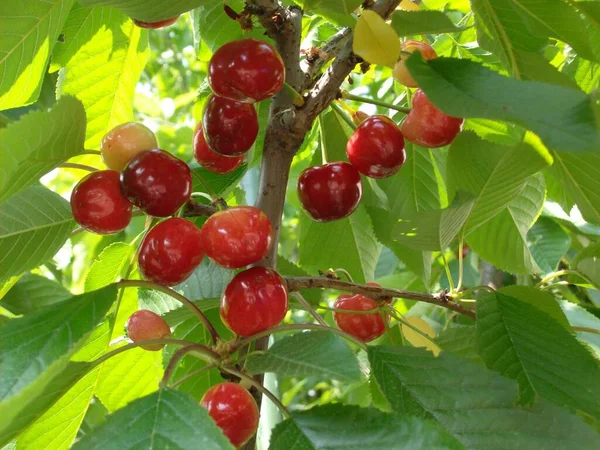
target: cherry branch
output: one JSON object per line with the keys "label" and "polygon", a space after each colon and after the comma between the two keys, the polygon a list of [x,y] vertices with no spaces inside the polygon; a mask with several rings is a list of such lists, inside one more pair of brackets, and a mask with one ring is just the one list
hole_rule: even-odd
{"label": "cherry branch", "polygon": [[320,71],[326,63],[338,55],[342,49],[346,46],[352,35],[352,30],[349,28],[344,28],[333,36],[320,48],[316,49],[308,55],[306,59],[300,63],[305,75],[305,82],[303,87],[306,89],[310,88],[313,82],[313,79]]}
{"label": "cherry branch", "polygon": [[200,203],[191,200],[187,202],[184,208],[183,215],[186,217],[193,217],[210,216],[218,211],[218,209],[212,205],[208,205]]}

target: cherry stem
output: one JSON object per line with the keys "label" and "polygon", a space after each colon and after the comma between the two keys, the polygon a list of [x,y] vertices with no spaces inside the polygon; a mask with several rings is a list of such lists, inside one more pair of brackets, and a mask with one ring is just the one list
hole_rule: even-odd
{"label": "cherry stem", "polygon": [[210,196],[213,202],[214,202],[218,201],[219,197],[218,195],[206,180],[204,180],[202,176],[201,176],[197,173],[193,171],[192,170],[192,175],[200,182],[206,191]]}
{"label": "cherry stem", "polygon": [[171,358],[165,370],[161,383],[162,386],[166,386],[173,372],[182,358],[186,355],[190,353],[209,363],[216,364],[220,359],[219,355],[209,348],[201,344],[192,343],[180,349],[179,349]]}
{"label": "cherry stem", "polygon": [[357,126],[352,120],[346,113],[343,108],[340,107],[338,103],[334,101],[330,105],[330,106],[335,112],[352,130],[356,130]]}
{"label": "cherry stem", "polygon": [[579,277],[588,283],[594,286],[595,284],[588,278],[584,275],[576,271],[572,270],[564,269],[566,270],[561,270],[550,274],[541,280],[535,287],[539,289],[539,288],[553,279],[566,275],[573,275]]}
{"label": "cherry stem", "polygon": [[221,367],[222,370],[238,377],[241,379],[246,381],[254,387],[260,392],[269,398],[278,408],[286,418],[290,418],[292,416],[288,410],[274,394],[253,378],[247,375],[242,372],[232,368],[228,367]]}
{"label": "cherry stem", "polygon": [[464,247],[462,235],[459,241],[458,259],[459,265],[459,276],[456,288],[456,291],[460,291],[462,287],[463,279],[463,245]]}
{"label": "cherry stem", "polygon": [[92,368],[96,367],[111,358],[126,351],[139,347],[146,345],[168,345],[187,346],[194,343],[185,340],[171,339],[166,338],[164,339],[159,339],[145,340],[131,343],[108,352],[94,360],[90,363]]}
{"label": "cherry stem", "polygon": [[444,253],[442,252],[441,256],[442,256],[444,267],[448,281],[451,293],[454,293],[455,291],[454,283],[452,277],[447,260]]}
{"label": "cherry stem", "polygon": [[294,89],[291,85],[286,82],[284,82],[283,87],[288,94],[292,97],[292,101],[294,105],[298,107],[302,107],[304,104],[304,99],[300,93]]}
{"label": "cherry stem", "polygon": [[191,195],[192,199],[194,197],[201,197],[213,202],[214,200],[210,195],[204,192],[193,192]]}
{"label": "cherry stem", "polygon": [[340,273],[344,275],[347,280],[348,281],[352,283],[354,282],[353,278],[352,277],[348,271],[342,268],[336,268],[338,269],[333,269],[333,272],[337,274],[338,273]]}
{"label": "cherry stem", "polygon": [[101,152],[96,150],[85,149],[81,152],[79,153],[82,155],[92,155],[101,156]]}
{"label": "cherry stem", "polygon": [[591,333],[600,335],[600,330],[593,328],[578,326],[572,326],[572,329],[575,331]]}
{"label": "cherry stem", "polygon": [[406,326],[416,332],[427,340],[438,346],[438,344],[429,336],[411,324],[403,318],[401,316],[396,310],[390,307],[385,307],[385,311],[389,314],[396,320],[400,323]]}
{"label": "cherry stem", "polygon": [[210,216],[218,211],[218,209],[211,205],[207,205],[193,201],[194,200],[189,200],[184,207],[184,211],[183,216],[188,217]]}
{"label": "cherry stem", "polygon": [[78,169],[93,172],[97,171],[98,169],[93,167],[81,164],[75,163],[71,163],[65,162],[67,163],[62,163],[59,167],[59,168],[72,169]]}
{"label": "cherry stem", "polygon": [[386,316],[384,311],[380,311],[380,314],[382,318],[386,331],[393,345],[396,345],[396,340],[394,336],[393,335],[392,330]]}
{"label": "cherry stem", "polygon": [[321,309],[329,311],[334,312],[345,314],[367,315],[374,314],[381,310],[381,306],[370,310],[350,310],[334,308],[326,306],[319,305],[317,309]]}
{"label": "cherry stem", "polygon": [[200,321],[207,329],[211,336],[213,343],[215,346],[220,338],[218,333],[210,321],[202,311],[192,302],[184,296],[173,290],[167,287],[154,282],[139,280],[122,280],[116,283],[118,288],[136,287],[141,288],[153,289],[166,294],[177,300],[187,307],[191,312],[197,316]]}
{"label": "cherry stem", "polygon": [[295,292],[291,294],[304,308],[308,312],[315,318],[317,322],[324,326],[329,326],[325,321],[303,296],[299,292]]}
{"label": "cherry stem", "polygon": [[362,350],[367,351],[367,346],[363,342],[348,334],[336,328],[315,324],[302,323],[300,324],[284,325],[260,332],[239,341],[233,345],[230,350],[230,354],[238,349],[247,345],[263,337],[265,337],[275,333],[290,331],[317,330],[320,331],[328,331],[338,335],[347,340],[359,346]]}
{"label": "cherry stem", "polygon": [[411,111],[411,108],[395,105],[385,102],[378,100],[368,98],[352,94],[345,90],[342,90],[341,93],[344,99],[358,102],[371,104],[388,108],[402,113],[407,114]]}
{"label": "cherry stem", "polygon": [[199,375],[206,371],[217,368],[216,364],[210,363],[212,364],[207,364],[207,365],[180,378],[178,380],[171,384],[170,388],[174,389],[175,388],[180,385],[186,381]]}

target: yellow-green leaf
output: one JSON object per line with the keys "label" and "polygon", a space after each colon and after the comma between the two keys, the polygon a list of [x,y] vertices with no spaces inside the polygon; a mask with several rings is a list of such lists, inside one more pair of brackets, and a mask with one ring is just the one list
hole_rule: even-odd
{"label": "yellow-green leaf", "polygon": [[[440,347],[431,340],[435,337],[435,332],[431,326],[426,321],[419,317],[412,316],[410,317],[405,317],[405,321],[409,323],[412,327],[412,328],[404,324],[401,325],[403,335],[408,342],[415,347],[421,347],[431,351],[436,357],[440,352]],[[432,339],[427,339],[424,335],[428,336]],[[419,330],[420,332],[416,331],[415,329]]]}
{"label": "yellow-green leaf", "polygon": [[399,38],[393,28],[389,25],[376,12],[365,10],[359,19],[354,31],[353,51],[364,59],[370,63],[384,66],[393,67],[399,58],[400,54],[400,43]]}

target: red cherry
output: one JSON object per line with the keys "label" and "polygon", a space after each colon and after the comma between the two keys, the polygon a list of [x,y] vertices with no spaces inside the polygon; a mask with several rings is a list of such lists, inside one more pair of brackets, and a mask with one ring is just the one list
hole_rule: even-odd
{"label": "red cherry", "polygon": [[[338,327],[343,331],[355,337],[363,342],[369,342],[381,336],[385,331],[385,325],[382,316],[377,310],[372,314],[355,314],[334,312],[334,319]],[[378,303],[374,300],[368,297],[359,294],[351,295],[340,295],[334,304],[334,308],[343,310],[362,311],[367,311],[374,310],[378,307]]]}
{"label": "red cherry", "polygon": [[184,204],[190,199],[192,188],[192,177],[190,169],[183,161],[160,149],[156,149],[148,151],[141,152],[130,161],[121,174],[121,188],[126,197],[135,205],[148,214],[157,217],[166,217],[172,215]]}
{"label": "red cherry", "polygon": [[255,142],[259,129],[257,113],[253,105],[236,101],[214,95],[209,98],[204,109],[202,124],[206,141],[212,150],[226,156],[238,156],[247,152]]}
{"label": "red cherry", "polygon": [[285,67],[282,59],[277,51],[270,44],[254,39],[243,39],[224,44],[215,52],[210,61],[208,71],[208,81],[214,93],[220,96],[241,102],[254,103],[271,97],[279,91],[285,80]]}
{"label": "red cherry", "polygon": [[277,326],[284,318],[288,308],[288,294],[285,282],[279,274],[272,269],[257,266],[238,273],[227,286],[221,300],[220,309],[220,314],[224,323],[228,328],[239,336],[249,336],[271,328]]}
{"label": "red cherry", "polygon": [[[462,257],[464,260],[467,256],[470,249],[470,248],[468,245],[464,244],[462,250]],[[457,260],[458,259],[460,254],[458,249],[456,256]]]}
{"label": "red cherry", "polygon": [[139,268],[143,276],[152,281],[169,286],[177,285],[187,279],[202,260],[204,254],[201,244],[201,236],[200,229],[193,223],[181,218],[170,218],[160,223],[150,230],[142,242],[138,258]]}
{"label": "red cherry", "polygon": [[207,256],[220,266],[228,268],[241,268],[257,262],[264,258],[270,249],[273,238],[273,232],[271,223],[266,215],[258,208],[250,206],[239,206],[230,208],[213,214],[204,224],[201,231],[203,248]]}
{"label": "red cherry", "polygon": [[452,142],[461,129],[464,120],[461,118],[455,118],[447,115],[433,105],[428,99],[423,91],[417,90],[413,98],[412,104],[412,108],[402,124],[401,130],[404,135],[405,139],[423,147],[434,148],[442,147]]}
{"label": "red cherry", "polygon": [[72,192],[70,202],[74,219],[80,226],[89,231],[100,234],[110,234],[119,232],[126,228],[130,222],[132,215],[132,205],[121,192],[118,172],[110,170],[93,172],[81,179]]}
{"label": "red cherry", "polygon": [[361,173],[372,178],[385,178],[397,173],[406,160],[403,135],[395,122],[386,116],[376,115],[368,118],[360,124],[348,141],[346,148],[346,153],[351,164]]}
{"label": "red cherry", "polygon": [[406,67],[405,62],[409,55],[418,50],[426,61],[437,57],[437,54],[433,48],[428,44],[413,40],[408,40],[401,44],[401,49],[403,53],[401,56],[401,60],[396,63],[393,70],[393,77],[401,84],[408,87],[418,87],[418,83],[414,79]]}
{"label": "red cherry", "polygon": [[156,29],[166,27],[171,25],[175,23],[181,15],[178,15],[161,21],[153,22],[146,22],[133,19],[134,24],[141,28],[152,29]]}
{"label": "red cherry", "polygon": [[[149,310],[138,310],[129,317],[126,327],[128,337],[134,342],[136,342],[153,339],[163,339],[171,336],[171,331],[168,325],[162,317]],[[161,350],[165,344],[149,344],[140,346],[145,350],[154,351]]]}
{"label": "red cherry", "polygon": [[362,182],[359,172],[350,164],[343,162],[337,162],[315,167],[310,167],[302,172],[298,180],[298,195],[305,210],[314,220],[323,222],[335,220],[349,216],[358,206],[362,196]]}
{"label": "red cherry", "polygon": [[207,409],[209,414],[216,424],[235,447],[239,448],[244,444],[256,433],[259,421],[259,411],[256,402],[250,393],[245,389],[239,385],[234,383],[222,383],[212,387],[205,393],[200,402],[203,407]]}
{"label": "red cherry", "polygon": [[241,165],[244,160],[244,156],[236,157],[232,157],[224,156],[212,150],[206,142],[202,128],[202,124],[199,123],[196,129],[193,142],[194,148],[194,157],[204,168],[214,173],[225,174],[231,172]]}

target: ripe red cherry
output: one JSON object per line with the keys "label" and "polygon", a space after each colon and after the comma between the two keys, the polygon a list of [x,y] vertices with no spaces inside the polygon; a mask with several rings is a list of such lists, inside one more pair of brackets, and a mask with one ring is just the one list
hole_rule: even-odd
{"label": "ripe red cherry", "polygon": [[[129,317],[126,327],[128,337],[134,342],[136,342],[153,339],[163,339],[171,336],[171,331],[168,325],[162,317],[149,310],[138,310]],[[140,346],[145,350],[156,351],[160,350],[165,346],[162,344],[149,344]]]}
{"label": "ripe red cherry", "polygon": [[361,123],[347,142],[346,153],[351,164],[361,173],[372,178],[385,178],[397,173],[406,160],[406,155],[403,136],[399,128],[393,120],[386,116],[380,115],[373,115]]}
{"label": "ripe red cherry", "polygon": [[108,132],[103,138],[101,142],[101,152],[102,158],[108,168],[121,172],[128,162],[140,152],[154,149],[158,147],[157,141],[153,132],[141,123],[131,122],[119,125]]}
{"label": "ripe red cherry", "polygon": [[166,217],[175,213],[190,198],[192,189],[192,177],[190,169],[183,161],[160,149],[156,149],[140,153],[131,160],[121,174],[121,188],[126,197],[136,206],[148,214],[157,217]]}
{"label": "ripe red cherry", "polygon": [[126,228],[130,222],[132,215],[132,205],[121,192],[118,172],[110,170],[93,172],[81,179],[72,192],[70,202],[74,219],[80,226],[89,231],[100,234],[110,234],[119,232]]}
{"label": "ripe red cherry", "polygon": [[212,56],[208,69],[208,81],[213,91],[217,95],[241,102],[252,103],[260,101],[273,96],[279,91],[285,81],[285,67],[282,59],[277,51],[270,44],[254,39],[243,39],[224,44]]}
{"label": "ripe red cherry", "polygon": [[243,103],[214,95],[209,98],[204,109],[202,124],[206,141],[211,149],[225,156],[238,156],[247,152],[255,142],[259,127],[257,114],[253,104]]}
{"label": "ripe red cherry", "polygon": [[199,228],[193,223],[181,218],[170,218],[160,223],[150,230],[142,242],[138,258],[140,272],[146,278],[157,283],[169,286],[176,285],[187,279],[202,260],[204,254],[201,243],[201,234]]}
{"label": "ripe red cherry", "polygon": [[408,40],[401,44],[401,49],[403,53],[401,56],[401,60],[397,62],[393,70],[393,77],[401,84],[408,87],[419,87],[418,83],[414,79],[406,67],[405,61],[410,55],[406,54],[411,54],[416,51],[419,51],[425,60],[433,59],[437,57],[437,54],[433,48],[428,44],[413,40]]}
{"label": "ripe red cherry", "polygon": [[203,407],[207,409],[209,414],[216,424],[235,447],[239,448],[244,444],[256,433],[259,421],[259,411],[256,402],[250,393],[245,389],[239,385],[234,383],[222,383],[212,387],[205,393],[200,402]]}
{"label": "ripe red cherry", "polygon": [[298,195],[305,210],[314,220],[323,222],[335,220],[349,216],[358,206],[362,196],[362,182],[359,172],[350,164],[343,162],[337,162],[315,167],[310,167],[302,172],[298,180]]}
{"label": "ripe red cherry", "polygon": [[134,24],[141,28],[152,29],[156,29],[165,27],[169,26],[173,24],[177,21],[180,16],[178,15],[161,21],[153,22],[146,22],[133,19]]}
{"label": "ripe red cherry", "polygon": [[193,142],[194,146],[194,157],[204,168],[214,173],[225,174],[231,172],[241,165],[244,160],[244,156],[236,157],[232,157],[224,156],[212,150],[206,142],[202,128],[202,124],[199,123],[196,129]]}
{"label": "ripe red cherry", "polygon": [[285,282],[279,274],[271,269],[257,266],[238,273],[227,286],[221,300],[220,309],[220,314],[224,323],[228,328],[239,336],[249,336],[274,327],[282,321],[288,309],[288,294]]}
{"label": "ripe red cherry", "polygon": [[239,206],[230,208],[213,214],[204,224],[201,231],[203,248],[207,256],[220,266],[233,269],[240,268],[256,263],[265,257],[269,250],[273,239],[273,232],[271,223],[266,215],[258,208],[250,206]]}
{"label": "ripe red cherry", "polygon": [[[338,327],[343,331],[355,337],[363,342],[369,342],[381,336],[385,331],[385,325],[382,316],[378,311],[374,311],[373,314],[357,314],[334,312],[333,316]],[[378,303],[374,300],[368,297],[358,294],[353,295],[345,294],[339,296],[334,304],[334,308],[338,309],[356,311],[367,311],[374,310],[378,307]]]}
{"label": "ripe red cherry", "polygon": [[451,143],[460,131],[464,120],[461,118],[452,117],[445,114],[430,102],[423,91],[417,90],[413,98],[411,110],[405,119],[401,126],[401,130],[406,140],[421,146],[431,148],[435,148],[442,147]]}

